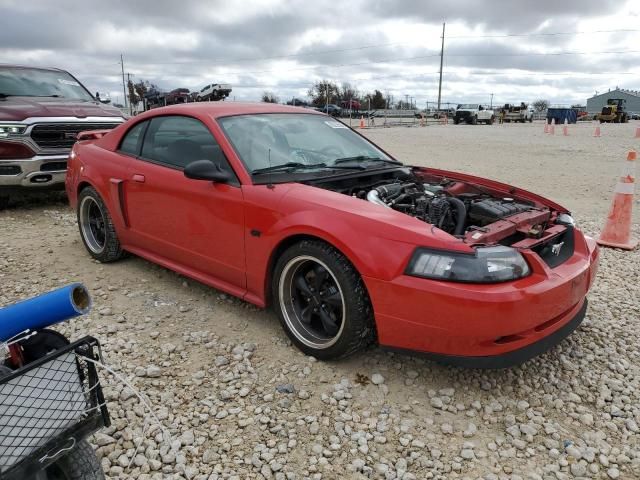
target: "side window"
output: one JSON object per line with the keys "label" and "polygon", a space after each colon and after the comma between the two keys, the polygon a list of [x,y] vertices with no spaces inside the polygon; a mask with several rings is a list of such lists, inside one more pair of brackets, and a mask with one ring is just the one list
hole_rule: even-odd
{"label": "side window", "polygon": [[212,134],[205,125],[198,120],[190,117],[180,116],[163,116],[152,119],[144,139],[144,144],[142,150],[142,157],[157,162],[181,169],[193,161],[206,159],[211,161],[235,177],[220,147]]}
{"label": "side window", "polygon": [[121,142],[120,146],[119,151],[131,155],[138,156],[140,152],[141,143],[144,131],[148,123],[147,121],[138,124],[133,127],[126,133]]}

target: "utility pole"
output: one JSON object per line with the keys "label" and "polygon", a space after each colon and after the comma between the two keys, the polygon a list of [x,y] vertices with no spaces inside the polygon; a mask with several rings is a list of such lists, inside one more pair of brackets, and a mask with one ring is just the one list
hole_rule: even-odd
{"label": "utility pole", "polygon": [[490,95],[491,98],[490,103],[490,109],[492,109],[492,104],[494,95],[492,92]]}
{"label": "utility pole", "polygon": [[[130,116],[133,116],[133,104],[130,100],[129,104],[129,108]],[[133,74],[127,73],[127,87],[131,81],[130,78]],[[135,93],[135,90],[134,91]]]}
{"label": "utility pole", "polygon": [[441,108],[441,92],[442,86],[443,64],[444,45],[445,33],[445,23],[443,22],[442,38],[440,58],[439,84],[438,93],[438,102],[437,109],[440,110]]}
{"label": "utility pole", "polygon": [[127,107],[127,96],[125,82],[124,66],[123,61],[123,56],[121,53],[121,59],[120,64],[121,62],[122,78],[123,91],[124,99],[124,104],[125,110]]}

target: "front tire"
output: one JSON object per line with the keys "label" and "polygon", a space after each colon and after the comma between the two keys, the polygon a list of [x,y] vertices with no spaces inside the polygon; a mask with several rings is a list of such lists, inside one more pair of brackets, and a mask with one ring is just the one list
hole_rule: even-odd
{"label": "front tire", "polygon": [[113,262],[121,258],[124,254],[122,249],[114,226],[111,217],[103,200],[94,188],[87,187],[80,192],[78,199],[77,216],[81,237],[86,249],[93,258],[103,263]]}
{"label": "front tire", "polygon": [[288,248],[276,262],[272,282],[273,302],[284,331],[295,345],[306,354],[324,360],[346,357],[362,349],[375,339],[375,331],[371,303],[361,277],[347,258],[330,245],[324,242],[315,240],[304,240]]}
{"label": "front tire", "polygon": [[0,195],[0,210],[6,209],[8,207],[10,199],[9,196],[5,195]]}
{"label": "front tire", "polygon": [[478,119],[475,115],[473,118],[472,116],[471,123],[472,125],[476,125],[478,121]]}

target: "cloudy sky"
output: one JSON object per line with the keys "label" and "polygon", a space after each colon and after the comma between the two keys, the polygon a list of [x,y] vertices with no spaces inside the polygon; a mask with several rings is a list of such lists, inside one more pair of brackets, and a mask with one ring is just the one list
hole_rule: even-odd
{"label": "cloudy sky", "polygon": [[232,97],[238,100],[258,100],[264,90],[272,91],[283,101],[295,96],[303,98],[313,81],[325,78],[339,83],[348,82],[364,93],[376,88],[397,99],[412,96],[420,108],[437,99],[441,24],[446,22],[442,102],[490,102],[492,92],[494,104],[548,99],[553,103],[583,103],[589,95],[618,87],[640,90],[640,3],[636,0],[357,0],[342,1],[330,0],[164,0],[146,1],[118,0],[100,1],[0,0],[0,62],[59,67],[74,73],[91,91],[108,92],[113,100],[122,102],[122,80],[119,60],[123,53],[125,71],[134,75],[134,80],[148,80],[167,90],[179,87],[198,89],[210,82],[233,84]]}

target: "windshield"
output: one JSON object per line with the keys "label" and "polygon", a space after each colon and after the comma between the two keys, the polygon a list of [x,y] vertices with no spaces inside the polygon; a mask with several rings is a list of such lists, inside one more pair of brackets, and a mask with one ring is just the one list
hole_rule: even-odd
{"label": "windshield", "polygon": [[457,109],[476,109],[478,108],[478,104],[462,104],[458,105]]}
{"label": "windshield", "polygon": [[321,115],[307,114],[255,114],[232,116],[219,119],[220,125],[249,172],[254,174],[263,169],[291,165],[304,167],[343,168],[347,165],[357,165],[369,162],[394,162],[391,158],[339,121]]}
{"label": "windshield", "polygon": [[90,101],[94,98],[79,82],[66,72],[26,68],[0,67],[0,94],[11,96],[46,97],[58,97]]}

